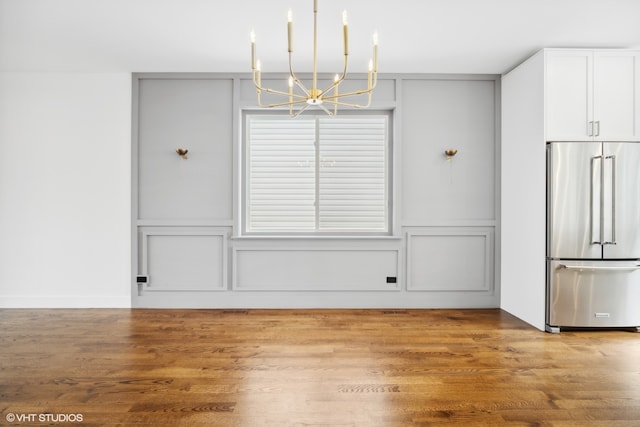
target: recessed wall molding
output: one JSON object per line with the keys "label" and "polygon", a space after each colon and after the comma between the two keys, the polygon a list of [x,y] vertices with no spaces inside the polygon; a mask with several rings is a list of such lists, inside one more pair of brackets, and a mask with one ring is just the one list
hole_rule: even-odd
{"label": "recessed wall molding", "polygon": [[[497,175],[500,77],[483,75],[380,75],[370,108],[390,110],[392,141],[389,154],[393,189],[388,205],[393,233],[387,236],[361,235],[274,235],[254,236],[242,234],[244,174],[243,111],[255,111],[256,97],[250,75],[205,73],[142,73],[133,75],[132,176],[132,307],[255,308],[329,308],[366,307],[417,308],[452,307],[494,308],[500,305],[499,283],[495,280],[496,249],[493,239],[500,225],[497,218],[499,181]],[[343,83],[345,90],[359,87],[366,75],[355,75]],[[269,87],[279,83],[282,76],[275,73],[261,76]],[[137,276],[146,276],[148,281],[137,284]],[[445,161],[448,152],[454,161]]]}
{"label": "recessed wall molding", "polygon": [[407,290],[414,291],[445,292],[480,292],[489,293],[494,291],[494,230],[490,228],[431,228],[407,231]]}

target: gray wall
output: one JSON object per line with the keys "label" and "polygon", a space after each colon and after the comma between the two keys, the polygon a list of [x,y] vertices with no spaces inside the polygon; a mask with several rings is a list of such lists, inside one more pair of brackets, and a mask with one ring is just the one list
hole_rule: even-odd
{"label": "gray wall", "polygon": [[[499,77],[491,76],[382,75],[374,96],[372,109],[392,109],[395,117],[393,165],[394,219],[392,236],[360,238],[251,238],[239,235],[241,110],[255,106],[255,91],[245,75],[199,74],[134,74],[132,163],[133,167],[132,197],[132,305],[140,307],[498,307],[500,302],[497,278],[498,188],[497,163],[499,142]],[[179,146],[190,150],[186,161],[174,152]],[[448,161],[443,151],[452,147],[459,153]],[[388,275],[399,278],[396,284],[386,282]],[[137,275],[145,276],[148,282],[137,284]]]}

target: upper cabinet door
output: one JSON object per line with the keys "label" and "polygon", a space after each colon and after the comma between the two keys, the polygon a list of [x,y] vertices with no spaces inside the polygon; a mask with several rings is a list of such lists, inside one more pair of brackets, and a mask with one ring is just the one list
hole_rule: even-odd
{"label": "upper cabinet door", "polygon": [[640,141],[640,112],[638,106],[640,102],[640,74],[639,65],[640,52],[625,50],[551,50],[546,52],[545,100],[546,104],[546,141]]}
{"label": "upper cabinet door", "polygon": [[592,51],[578,50],[547,51],[546,62],[546,86],[545,90],[546,102],[546,141],[583,141],[592,139],[593,117],[592,119],[593,77],[592,69],[593,55]]}
{"label": "upper cabinet door", "polygon": [[602,141],[639,141],[640,131],[637,127],[638,109],[638,97],[637,78],[639,53],[632,51],[594,51],[594,93],[593,104],[594,112],[593,117],[595,124],[595,139]]}

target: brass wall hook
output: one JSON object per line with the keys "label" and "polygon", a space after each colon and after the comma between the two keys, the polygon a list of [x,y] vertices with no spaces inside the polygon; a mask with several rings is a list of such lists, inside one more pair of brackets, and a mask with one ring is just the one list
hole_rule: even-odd
{"label": "brass wall hook", "polygon": [[177,155],[178,153],[182,159],[188,159],[187,155],[188,151],[188,149],[181,148],[177,148],[176,151]]}
{"label": "brass wall hook", "polygon": [[451,160],[453,156],[454,156],[457,154],[458,150],[456,149],[448,149],[444,151],[445,156],[446,154],[447,160]]}

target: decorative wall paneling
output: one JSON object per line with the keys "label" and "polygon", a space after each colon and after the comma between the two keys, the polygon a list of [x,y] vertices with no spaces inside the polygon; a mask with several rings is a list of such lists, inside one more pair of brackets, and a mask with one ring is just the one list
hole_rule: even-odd
{"label": "decorative wall paneling", "polygon": [[[139,220],[179,220],[216,221],[232,219],[232,169],[231,165],[233,133],[232,103],[233,79],[194,79],[146,78],[138,80],[137,166],[138,192],[137,208]],[[179,156],[177,149],[189,150],[185,156]]]}
{"label": "decorative wall paneling", "polygon": [[150,292],[158,291],[171,292],[226,290],[227,286],[227,270],[228,236],[230,230],[218,229],[211,227],[142,227],[140,233],[140,276],[147,278],[146,282],[138,281],[139,291]]}
{"label": "decorative wall paneling", "polygon": [[[495,167],[498,156],[499,79],[495,76],[456,76],[396,75],[380,76],[371,107],[394,111],[393,144],[393,234],[386,237],[249,237],[240,235],[239,218],[241,208],[242,110],[255,108],[255,91],[247,75],[200,74],[135,74],[133,85],[133,247],[132,300],[133,307],[301,308],[392,307],[499,307],[499,284],[495,280],[498,182]],[[456,156],[447,160],[445,149],[457,148]],[[346,82],[345,90],[355,89],[362,81]],[[263,76],[274,87],[279,75]],[[189,150],[182,156],[176,151],[179,147]],[[147,283],[138,283],[138,276],[146,277]]]}
{"label": "decorative wall paneling", "polygon": [[[460,80],[445,78],[402,80],[402,149],[401,170],[403,183],[401,213],[403,226],[420,226],[464,221],[475,225],[479,221],[496,221],[496,112],[496,80]],[[456,155],[448,159],[445,153],[449,149],[457,150]]]}
{"label": "decorative wall paneling", "polygon": [[435,227],[424,229],[413,229],[407,232],[407,290],[414,291],[445,292],[479,292],[491,294],[495,291],[494,280],[494,231],[493,227],[478,228],[474,227],[465,228]]}
{"label": "decorative wall paneling", "polygon": [[397,279],[400,270],[399,265],[400,258],[399,249],[394,250],[374,248],[347,249],[336,246],[325,248],[303,247],[283,249],[277,246],[272,248],[243,247],[233,249],[233,290],[240,290],[358,291],[399,291]]}

